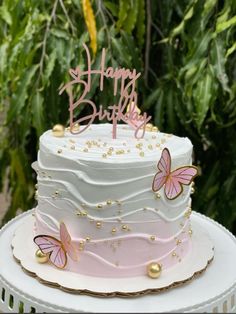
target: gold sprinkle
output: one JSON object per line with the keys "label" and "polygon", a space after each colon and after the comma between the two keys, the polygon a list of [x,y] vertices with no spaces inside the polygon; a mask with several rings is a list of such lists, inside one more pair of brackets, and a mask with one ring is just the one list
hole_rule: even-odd
{"label": "gold sprinkle", "polygon": [[139,155],[142,157],[144,157],[144,152],[140,152]]}
{"label": "gold sprinkle", "polygon": [[88,235],[86,238],[87,243],[88,241],[89,243],[91,239]]}
{"label": "gold sprinkle", "polygon": [[122,148],[121,150],[117,150],[116,153],[118,155],[126,153],[125,152]]}
{"label": "gold sprinkle", "polygon": [[182,241],[178,239],[176,242],[177,246],[178,245],[182,243]]}
{"label": "gold sprinkle", "polygon": [[155,126],[153,126],[152,129],[153,132],[157,132],[158,130],[159,129]]}
{"label": "gold sprinkle", "polygon": [[101,228],[101,222],[97,222],[96,225],[97,228]]}
{"label": "gold sprinkle", "polygon": [[158,144],[157,142],[156,147],[159,148],[160,146],[159,142]]}
{"label": "gold sprinkle", "polygon": [[112,155],[112,151],[108,151],[107,154],[108,155]]}
{"label": "gold sprinkle", "polygon": [[121,201],[117,200],[115,201],[119,207],[120,205],[121,207]]}
{"label": "gold sprinkle", "polygon": [[161,142],[162,144],[166,142],[166,139],[161,139]]}
{"label": "gold sprinkle", "polygon": [[106,152],[105,154],[104,152],[102,155],[103,158],[106,158],[107,156]]}
{"label": "gold sprinkle", "polygon": [[58,149],[57,153],[59,154],[62,153],[62,149]]}
{"label": "gold sprinkle", "polygon": [[55,192],[55,195],[59,195],[59,191],[57,189]]}
{"label": "gold sprinkle", "polygon": [[84,243],[85,242],[81,241],[79,243],[79,249],[81,252],[84,248]]}
{"label": "gold sprinkle", "polygon": [[126,143],[124,141],[123,146],[126,146]]}
{"label": "gold sprinkle", "polygon": [[155,236],[152,235],[150,238],[151,241],[155,241],[156,237],[155,239]]}
{"label": "gold sprinkle", "polygon": [[75,150],[75,145],[72,145],[71,148],[71,150]]}
{"label": "gold sprinkle", "polygon": [[96,206],[98,209],[102,209],[103,207],[103,205],[102,204],[99,204]]}
{"label": "gold sprinkle", "polygon": [[172,254],[172,257],[176,257],[176,253],[174,251]]}
{"label": "gold sprinkle", "polygon": [[128,226],[126,225],[122,225],[122,230],[127,230],[128,228]]}
{"label": "gold sprinkle", "polygon": [[82,216],[86,217],[87,216],[87,212],[85,211],[83,211],[81,212]]}
{"label": "gold sprinkle", "polygon": [[188,232],[190,236],[191,236],[193,232],[191,228]]}
{"label": "gold sprinkle", "polygon": [[137,144],[136,143],[136,148],[141,149],[142,149],[143,144],[141,143]]}
{"label": "gold sprinkle", "polygon": [[105,143],[104,141],[103,146],[106,147],[107,145],[106,141]]}
{"label": "gold sprinkle", "polygon": [[71,139],[69,139],[69,142],[74,143],[75,143],[75,141]]}
{"label": "gold sprinkle", "polygon": [[161,197],[162,196],[158,193],[155,193],[155,199],[160,199]]}
{"label": "gold sprinkle", "polygon": [[35,184],[35,188],[38,189],[38,184]]}
{"label": "gold sprinkle", "polygon": [[88,148],[84,148],[83,151],[84,152],[88,152]]}
{"label": "gold sprinkle", "polygon": [[117,229],[116,231],[116,228],[113,228],[111,232],[112,232],[112,234],[116,233]]}
{"label": "gold sprinkle", "polygon": [[81,216],[82,214],[80,210],[79,209],[77,213],[76,211],[76,215]]}
{"label": "gold sprinkle", "polygon": [[130,149],[128,149],[127,152],[128,154],[130,151]]}
{"label": "gold sprinkle", "polygon": [[85,208],[87,206],[85,205],[87,204],[83,203],[82,202],[81,207]]}
{"label": "gold sprinkle", "polygon": [[149,143],[148,147],[151,151],[153,148],[154,147],[150,144]]}
{"label": "gold sprinkle", "polygon": [[112,204],[112,200],[107,200],[106,203],[107,205],[111,205]]}
{"label": "gold sprinkle", "polygon": [[109,147],[109,151],[114,151],[114,148],[113,147]]}

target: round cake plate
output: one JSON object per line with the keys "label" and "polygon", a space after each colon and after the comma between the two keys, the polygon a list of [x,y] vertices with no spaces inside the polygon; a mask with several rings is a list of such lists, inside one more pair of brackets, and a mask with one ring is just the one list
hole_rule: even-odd
{"label": "round cake plate", "polygon": [[42,284],[37,280],[24,273],[19,265],[12,256],[11,243],[14,232],[24,222],[27,217],[32,215],[32,212],[27,212],[8,223],[0,232],[0,247],[1,251],[0,262],[0,309],[4,312],[18,312],[19,304],[24,307],[24,312],[89,312],[110,313],[119,311],[121,313],[144,312],[148,313],[161,312],[235,312],[236,292],[236,274],[235,270],[236,250],[236,241],[233,235],[223,227],[214,221],[202,215],[193,212],[191,218],[194,225],[196,222],[209,232],[213,241],[215,249],[215,254],[214,259],[207,271],[190,283],[180,286],[176,289],[171,289],[161,293],[152,295],[150,294],[136,298],[121,298],[117,297],[109,298],[92,297],[87,295],[77,295],[66,293],[58,289],[55,289]]}
{"label": "round cake plate", "polygon": [[164,270],[159,278],[155,280],[150,278],[146,275],[137,277],[109,278],[96,277],[83,275],[65,270],[61,270],[53,266],[49,263],[45,264],[36,263],[35,254],[37,247],[33,241],[34,235],[34,229],[35,217],[30,215],[25,218],[23,223],[16,229],[12,242],[13,254],[16,259],[21,265],[23,269],[27,271],[32,275],[38,278],[42,282],[69,292],[86,294],[98,296],[121,296],[125,297],[143,295],[149,293],[156,293],[185,283],[204,271],[212,260],[214,255],[212,242],[207,234],[197,221],[192,221],[192,248],[188,255],[179,263],[167,270]]}

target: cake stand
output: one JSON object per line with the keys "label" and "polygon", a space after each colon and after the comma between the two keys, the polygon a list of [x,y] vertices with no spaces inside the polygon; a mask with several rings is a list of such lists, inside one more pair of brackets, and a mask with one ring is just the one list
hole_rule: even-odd
{"label": "cake stand", "polygon": [[209,312],[213,313],[222,312],[232,312],[236,313],[236,273],[235,269],[236,251],[236,240],[234,236],[222,226],[216,222],[200,214],[193,212],[191,219],[201,223],[202,226],[207,229],[214,243],[215,251],[214,260],[206,271],[201,275],[188,284],[156,294],[129,298],[120,298],[116,297],[104,298],[85,295],[77,295],[66,293],[61,290],[44,285],[34,278],[23,272],[22,268],[14,259],[12,255],[11,243],[14,232],[19,225],[32,213],[29,211],[14,219],[4,226],[0,232],[0,311],[7,313],[28,313],[43,312],[47,313],[54,312],[60,313],[67,312],[85,312],[108,313],[118,312],[121,313],[143,313],[172,312]]}

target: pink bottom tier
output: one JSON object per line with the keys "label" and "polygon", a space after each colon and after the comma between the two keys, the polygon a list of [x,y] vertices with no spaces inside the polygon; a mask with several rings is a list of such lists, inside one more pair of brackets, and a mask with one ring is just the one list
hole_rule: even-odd
{"label": "pink bottom tier", "polygon": [[[142,276],[147,274],[147,265],[152,262],[156,262],[162,265],[162,270],[165,270],[177,264],[190,252],[191,248],[190,220],[186,219],[184,224],[180,231],[172,237],[165,239],[159,239],[154,237],[150,238],[148,234],[135,233],[102,239],[93,240],[80,238],[76,238],[72,236],[72,240],[75,246],[80,249],[79,261],[75,262],[68,256],[67,270],[78,273],[98,277],[123,277]],[[36,218],[35,231],[36,235],[42,234],[46,235],[50,235],[58,238],[58,233],[53,233],[38,219],[36,213]]]}

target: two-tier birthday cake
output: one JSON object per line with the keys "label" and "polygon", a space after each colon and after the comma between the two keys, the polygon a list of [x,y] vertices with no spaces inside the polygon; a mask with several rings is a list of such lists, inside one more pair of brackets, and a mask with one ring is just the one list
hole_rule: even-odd
{"label": "two-tier birthday cake", "polygon": [[[66,128],[58,124],[40,136],[38,157],[33,167],[37,174],[36,196],[38,203],[28,224],[22,225],[16,233],[12,242],[14,256],[21,262],[22,267],[44,280],[74,291],[89,291],[103,294],[125,293],[150,292],[154,287],[159,289],[174,286],[176,282],[184,282],[207,267],[209,261],[213,258],[212,245],[207,235],[197,227],[197,234],[195,238],[191,225],[191,194],[193,190],[193,181],[198,173],[198,168],[192,165],[192,144],[189,139],[159,132],[150,122],[152,118],[138,109],[135,89],[136,81],[140,75],[136,70],[105,68],[105,49],[102,53],[100,69],[92,69],[88,47],[84,45],[88,62],[88,69],[83,71],[79,68],[69,70],[72,81],[63,86],[60,93],[66,90],[69,95],[70,126]],[[93,75],[100,75],[100,90],[104,90],[104,79],[112,79],[114,83],[113,96],[119,95],[118,103],[112,106],[96,106],[94,102],[86,97],[91,88]],[[92,114],[81,117],[77,117],[77,109],[81,106],[88,106]],[[79,84],[81,90],[80,97],[74,101],[73,86]],[[96,281],[91,282],[88,278],[99,278],[99,287]],[[25,248],[22,252],[22,244],[26,240]],[[153,284],[153,278],[157,279],[158,284]],[[99,125],[94,122],[100,120]]]}

